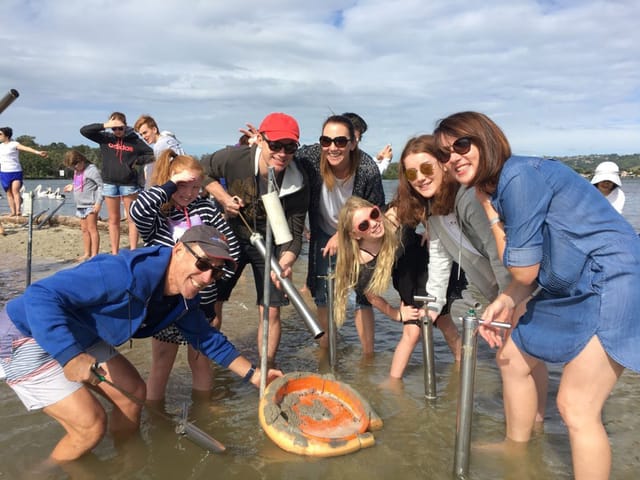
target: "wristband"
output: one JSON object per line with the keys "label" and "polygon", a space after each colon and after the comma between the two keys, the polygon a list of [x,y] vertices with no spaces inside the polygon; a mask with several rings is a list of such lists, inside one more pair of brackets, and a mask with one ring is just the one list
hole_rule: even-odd
{"label": "wristband", "polygon": [[497,216],[490,219],[489,222],[490,227],[491,227],[500,222],[500,217]]}
{"label": "wristband", "polygon": [[243,378],[243,383],[247,383],[250,381],[254,374],[256,369],[256,366],[252,364],[251,365],[249,369]]}

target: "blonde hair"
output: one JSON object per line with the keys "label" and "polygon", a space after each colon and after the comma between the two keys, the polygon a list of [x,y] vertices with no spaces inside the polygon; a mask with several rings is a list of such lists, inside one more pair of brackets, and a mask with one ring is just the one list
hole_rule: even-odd
{"label": "blonde hair", "polygon": [[[338,249],[335,273],[334,304],[334,319],[337,326],[341,327],[345,320],[348,291],[356,286],[360,272],[360,264],[359,259],[360,243],[353,235],[353,217],[356,210],[363,208],[371,208],[375,205],[359,197],[353,196],[346,201],[339,214],[337,230],[338,236]],[[381,246],[376,259],[376,265],[371,279],[364,292],[381,296],[387,290],[391,276],[398,244],[398,237],[393,223],[386,216],[381,215],[384,228],[384,235],[379,239]]]}
{"label": "blonde hair", "polygon": [[[153,172],[151,178],[151,185],[162,185],[169,181],[173,175],[182,171],[189,170],[197,172],[201,179],[204,177],[204,171],[202,165],[195,159],[188,155],[182,155],[176,154],[172,149],[166,149],[160,155],[154,165]],[[174,206],[171,200],[161,207],[161,211],[166,214]]]}

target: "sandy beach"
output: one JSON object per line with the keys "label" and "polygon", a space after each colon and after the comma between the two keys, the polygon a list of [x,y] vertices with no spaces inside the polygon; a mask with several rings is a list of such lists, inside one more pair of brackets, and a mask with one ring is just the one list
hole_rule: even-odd
{"label": "sandy beach", "polygon": [[[74,261],[83,254],[82,237],[78,218],[65,216],[55,216],[50,223],[39,229],[35,223],[32,227],[32,259],[36,257],[66,261]],[[5,235],[0,237],[0,248],[4,255],[13,255],[27,258],[28,238],[27,217],[10,217],[5,215],[0,217],[0,222],[4,229]],[[100,253],[110,253],[110,246],[107,223],[99,220],[98,225],[100,236]],[[120,244],[121,248],[128,248],[127,223],[122,221]]]}

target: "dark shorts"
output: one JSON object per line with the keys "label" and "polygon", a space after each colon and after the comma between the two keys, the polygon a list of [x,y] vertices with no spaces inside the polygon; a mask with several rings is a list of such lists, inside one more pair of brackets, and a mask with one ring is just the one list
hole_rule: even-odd
{"label": "dark shorts", "polygon": [[[257,249],[250,244],[241,240],[240,245],[241,253],[234,276],[229,279],[223,279],[216,282],[218,290],[218,301],[227,301],[231,294],[246,265],[250,264],[252,268],[254,278],[256,293],[256,304],[260,306],[263,302],[264,282],[264,259]],[[288,305],[289,301],[283,291],[277,289],[274,284],[270,281],[270,307],[276,307]]]}
{"label": "dark shorts", "polygon": [[11,188],[11,184],[15,181],[19,181],[21,187],[23,184],[23,172],[22,171],[18,172],[0,172],[0,179],[3,188],[5,192]]}

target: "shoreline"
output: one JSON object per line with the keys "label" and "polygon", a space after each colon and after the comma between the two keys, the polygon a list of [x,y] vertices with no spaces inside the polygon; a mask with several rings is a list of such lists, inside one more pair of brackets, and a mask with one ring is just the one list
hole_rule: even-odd
{"label": "shoreline", "polygon": [[[74,261],[83,255],[82,234],[80,228],[80,219],[72,216],[56,215],[45,225],[38,230],[36,221],[32,227],[31,250],[32,258],[61,260],[66,261]],[[11,217],[3,214],[0,218],[0,223],[4,230],[4,235],[0,235],[0,247],[5,252],[3,256],[11,255],[26,259],[28,255],[28,217]],[[110,245],[107,222],[99,220],[98,225],[100,236],[100,253],[110,253]],[[120,230],[120,249],[129,248],[127,232],[127,222],[122,222]],[[3,264],[9,263],[4,259]]]}

